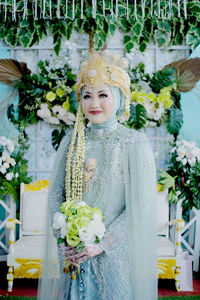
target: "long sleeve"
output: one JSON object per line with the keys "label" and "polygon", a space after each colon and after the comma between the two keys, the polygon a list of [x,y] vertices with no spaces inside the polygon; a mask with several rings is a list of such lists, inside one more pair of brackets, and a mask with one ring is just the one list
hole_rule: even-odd
{"label": "long sleeve", "polygon": [[142,136],[139,141],[132,143],[128,143],[124,145],[124,150],[123,154],[124,158],[124,167],[126,199],[127,225],[128,234],[129,266],[131,271],[131,275],[134,299],[139,300],[153,300],[157,299],[157,255],[156,236],[157,232],[156,219],[156,176],[155,163],[152,151],[148,141]]}

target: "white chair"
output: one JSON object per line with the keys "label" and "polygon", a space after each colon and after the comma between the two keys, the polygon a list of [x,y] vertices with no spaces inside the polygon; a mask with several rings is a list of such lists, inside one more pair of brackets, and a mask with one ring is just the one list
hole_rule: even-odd
{"label": "white chair", "polygon": [[[180,271],[182,251],[181,244],[181,231],[184,227],[184,222],[181,218],[170,221],[169,220],[169,210],[168,191],[166,191],[157,193],[157,211],[158,233],[158,278],[163,279],[175,279],[175,285],[178,292],[180,288],[180,275],[181,269]],[[174,226],[172,225],[176,226],[175,236],[174,243],[169,239],[169,226]]]}
{"label": "white chair", "polygon": [[[9,240],[10,247],[9,248],[9,253],[7,257],[8,272],[7,276],[8,284],[8,291],[12,291],[13,283],[13,278],[38,278],[41,276],[43,260],[42,253],[42,249],[44,245],[45,221],[46,217],[45,214],[47,210],[47,198],[49,181],[45,180],[39,180],[31,184],[21,184],[20,197],[20,221],[13,219],[9,219],[7,223],[7,227],[10,231]],[[19,224],[19,238],[15,243],[15,224]]]}

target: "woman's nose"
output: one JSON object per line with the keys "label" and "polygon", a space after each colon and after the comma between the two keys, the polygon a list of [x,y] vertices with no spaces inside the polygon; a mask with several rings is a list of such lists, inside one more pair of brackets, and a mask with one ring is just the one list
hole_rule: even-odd
{"label": "woman's nose", "polygon": [[98,106],[98,101],[97,97],[92,97],[91,100],[91,106],[94,107]]}

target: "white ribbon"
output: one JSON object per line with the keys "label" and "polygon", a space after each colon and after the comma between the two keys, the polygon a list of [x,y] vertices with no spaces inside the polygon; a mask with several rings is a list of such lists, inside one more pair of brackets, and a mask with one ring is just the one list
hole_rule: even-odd
{"label": "white ribbon", "polygon": [[57,0],[57,18],[60,19],[60,0]]}
{"label": "white ribbon", "polygon": [[115,16],[116,14],[116,20],[118,17],[118,0],[116,0],[116,11]]}
{"label": "white ribbon", "polygon": [[187,19],[187,0],[184,0],[184,11],[185,19]]}
{"label": "white ribbon", "polygon": [[127,20],[129,17],[129,5],[128,0],[127,0],[126,4],[127,14]]}
{"label": "white ribbon", "polygon": [[16,0],[13,0],[12,14],[12,20],[15,21],[16,21]]}
{"label": "white ribbon", "polygon": [[151,0],[151,18],[153,15],[153,0]]}
{"label": "white ribbon", "polygon": [[180,0],[177,0],[178,6],[178,17],[180,17]]}
{"label": "white ribbon", "polygon": [[83,13],[83,0],[81,0],[81,19],[83,19],[84,18]]}
{"label": "white ribbon", "polygon": [[143,19],[145,16],[145,4],[146,0],[142,0],[142,11]]}
{"label": "white ribbon", "polygon": [[73,0],[73,4],[72,13],[72,18],[74,21],[75,15],[75,0]]}

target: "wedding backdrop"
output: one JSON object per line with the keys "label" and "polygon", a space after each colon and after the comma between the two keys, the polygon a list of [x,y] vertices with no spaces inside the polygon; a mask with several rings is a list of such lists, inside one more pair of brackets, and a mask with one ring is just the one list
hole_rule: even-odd
{"label": "wedding backdrop", "polygon": [[[1,260],[5,260],[8,249],[5,226],[8,217],[15,217],[15,204],[6,202],[6,197],[11,195],[17,205],[18,212],[20,182],[28,183],[41,179],[50,180],[55,153],[66,131],[74,125],[77,106],[74,88],[79,67],[91,50],[110,50],[128,59],[132,96],[130,116],[123,116],[120,122],[131,128],[145,132],[149,138],[155,155],[159,181],[163,189],[169,188],[169,199],[171,203],[182,202],[187,223],[193,216],[191,212],[194,207],[199,212],[200,166],[200,135],[198,124],[192,125],[193,116],[200,108],[200,94],[199,90],[200,68],[200,2],[182,0],[120,1],[76,1],[48,0],[38,1],[6,0],[1,2],[0,37],[0,117],[2,121],[0,125],[0,217],[1,221],[0,234]],[[9,59],[26,63],[28,67],[11,62],[7,65]],[[190,236],[190,246],[194,247],[195,239]],[[167,172],[160,173],[159,168]]]}

